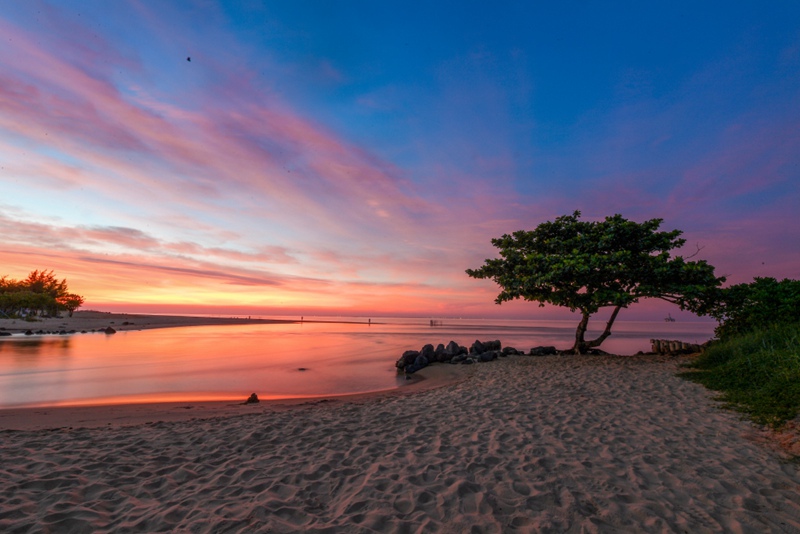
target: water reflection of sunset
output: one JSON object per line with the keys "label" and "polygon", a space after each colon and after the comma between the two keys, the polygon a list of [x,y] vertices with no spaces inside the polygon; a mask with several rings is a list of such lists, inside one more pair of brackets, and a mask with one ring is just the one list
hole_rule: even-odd
{"label": "water reflection of sunset", "polygon": [[[571,321],[447,321],[441,326],[431,327],[427,321],[418,319],[378,319],[369,324],[364,317],[347,322],[326,321],[253,325],[190,327],[118,332],[112,336],[97,333],[60,336],[16,336],[0,339],[0,408],[18,405],[114,404],[137,402],[220,400],[243,400],[254,391],[262,399],[290,398],[365,392],[393,388],[404,382],[394,368],[394,361],[407,349],[418,349],[425,343],[446,343],[451,339],[468,346],[476,339],[501,339],[504,345],[527,349],[535,345],[564,345],[575,332]],[[647,347],[647,338],[660,335],[665,323],[622,323],[606,348],[627,355]],[[669,335],[702,342],[710,336],[713,323],[671,325]]]}

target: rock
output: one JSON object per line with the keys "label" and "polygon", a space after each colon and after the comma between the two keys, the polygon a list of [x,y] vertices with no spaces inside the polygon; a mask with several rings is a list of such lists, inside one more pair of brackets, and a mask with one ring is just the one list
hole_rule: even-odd
{"label": "rock", "polygon": [[33,331],[29,329],[25,331],[24,335],[28,336],[33,335]]}
{"label": "rock", "polygon": [[460,348],[458,344],[454,341],[451,340],[447,345],[445,348],[445,353],[451,357],[456,355],[460,353]]}
{"label": "rock", "polygon": [[427,344],[422,347],[420,354],[430,361],[434,359],[435,352],[434,348],[432,344]]}
{"label": "rock", "polygon": [[493,351],[489,351],[491,352],[485,352],[481,354],[480,353],[479,360],[482,362],[488,362],[497,359],[497,353]]}
{"label": "rock", "polygon": [[467,357],[465,354],[458,354],[451,358],[450,363],[455,364],[463,362]]}
{"label": "rock", "polygon": [[553,346],[540,346],[538,347],[531,348],[529,354],[533,356],[538,356],[553,355],[557,354],[557,349]]}
{"label": "rock", "polygon": [[11,336],[12,334],[10,332],[0,331],[0,336]]}
{"label": "rock", "polygon": [[509,355],[517,355],[521,354],[521,352],[515,348],[511,347],[504,347],[502,350],[502,355],[508,356]]}
{"label": "rock", "polygon": [[301,371],[306,371],[309,369],[307,368],[301,367],[296,370],[303,372]]}
{"label": "rock", "polygon": [[473,359],[469,358],[465,358],[461,363],[463,365],[467,365],[475,363]]}
{"label": "rock", "polygon": [[434,361],[442,363],[451,360],[452,355],[447,353],[446,347],[442,344],[438,344],[436,348],[434,355]]}
{"label": "rock", "polygon": [[472,354],[479,355],[486,351],[486,349],[483,343],[478,340],[476,340],[471,346],[469,350],[469,354]]}
{"label": "rock", "polygon": [[429,360],[422,354],[418,355],[413,364],[409,365],[405,367],[405,374],[412,374],[425,367],[429,364]]}
{"label": "rock", "polygon": [[489,341],[483,342],[484,347],[485,351],[496,351],[501,350],[501,343],[498,339],[494,341]]}
{"label": "rock", "polygon": [[412,364],[416,358],[420,355],[420,352],[415,350],[408,350],[410,351],[405,351],[402,356],[403,359],[406,363],[408,365]]}
{"label": "rock", "polygon": [[400,370],[404,369],[405,367],[413,364],[416,358],[420,355],[419,351],[410,350],[404,352],[400,359],[396,363],[396,367]]}
{"label": "rock", "polygon": [[107,334],[115,334],[116,332],[116,330],[110,326],[103,330],[101,330]]}
{"label": "rock", "polygon": [[258,403],[260,402],[256,393],[252,393],[248,398],[243,404],[253,404]]}

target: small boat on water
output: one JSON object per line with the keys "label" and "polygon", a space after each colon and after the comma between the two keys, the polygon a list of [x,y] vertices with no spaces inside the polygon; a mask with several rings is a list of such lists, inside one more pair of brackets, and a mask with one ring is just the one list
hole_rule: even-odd
{"label": "small boat on water", "polygon": [[672,315],[668,313],[668,316],[664,318],[664,321],[667,322],[673,322],[677,321],[675,319],[670,316]]}

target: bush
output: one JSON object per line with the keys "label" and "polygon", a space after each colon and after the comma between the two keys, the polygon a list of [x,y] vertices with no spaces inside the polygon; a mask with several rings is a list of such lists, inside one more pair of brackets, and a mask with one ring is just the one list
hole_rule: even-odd
{"label": "bush", "polygon": [[713,344],[696,360],[687,366],[695,370],[682,373],[678,376],[703,384],[710,389],[721,392],[717,400],[725,402],[727,407],[748,414],[756,423],[779,427],[800,413],[800,322],[790,324],[772,325]]}
{"label": "bush", "polygon": [[710,313],[720,323],[715,332],[718,339],[723,340],[759,329],[767,328],[772,325],[796,321],[800,314],[800,280],[785,279],[779,282],[773,278],[755,278],[753,283],[735,285],[719,291],[717,302]]}

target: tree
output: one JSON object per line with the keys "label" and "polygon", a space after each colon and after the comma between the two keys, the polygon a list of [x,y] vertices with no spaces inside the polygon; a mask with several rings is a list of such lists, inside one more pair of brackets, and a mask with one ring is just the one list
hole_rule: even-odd
{"label": "tree", "polygon": [[31,291],[35,293],[43,293],[48,295],[55,299],[65,295],[67,292],[67,284],[66,279],[59,280],[54,276],[53,271],[45,271],[33,270],[22,283]]}
{"label": "tree", "polygon": [[69,293],[56,299],[57,302],[60,307],[68,311],[69,317],[73,317],[73,312],[83,304],[85,300],[82,296],[73,293]]}
{"label": "tree", "polygon": [[756,277],[752,283],[743,283],[720,289],[708,314],[719,321],[719,325],[715,330],[716,336],[722,340],[758,329],[766,328],[776,324],[796,322],[800,314],[800,280],[785,279],[780,282],[770,277]]}
{"label": "tree", "polygon": [[7,317],[39,313],[43,314],[58,315],[59,310],[68,310],[70,315],[83,304],[84,300],[82,296],[68,292],[66,279],[59,280],[54,276],[53,271],[40,270],[34,270],[22,281],[10,279],[6,276],[0,277],[0,314]]}
{"label": "tree", "polygon": [[[684,245],[681,231],[659,232],[662,219],[654,219],[639,223],[627,220],[618,214],[598,222],[579,221],[580,211],[541,224],[531,231],[518,231],[491,241],[499,250],[500,258],[486,260],[482,267],[465,271],[472,278],[491,279],[503,289],[494,301],[498,304],[518,298],[538,302],[541,307],[548,303],[582,313],[571,351],[582,354],[591,348],[600,346],[608,336],[620,310],[645,298],[658,298],[699,313],[704,313],[709,305],[709,295],[726,279],[714,276],[714,268],[704,261],[686,261],[682,256],[670,257],[670,251]],[[585,337],[590,317],[604,307],[614,307],[603,332],[596,339],[587,341]]]}

